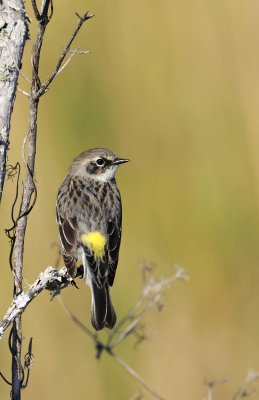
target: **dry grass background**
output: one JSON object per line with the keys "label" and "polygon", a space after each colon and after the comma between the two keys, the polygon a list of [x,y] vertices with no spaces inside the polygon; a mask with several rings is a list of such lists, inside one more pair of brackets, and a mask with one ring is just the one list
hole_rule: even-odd
{"label": "dry grass background", "polygon": [[[169,275],[175,262],[184,266],[191,279],[187,284],[178,285],[167,300],[167,304],[162,314],[152,313],[147,319],[148,330],[157,334],[136,350],[126,341],[120,348],[120,354],[167,399],[189,400],[200,399],[205,395],[204,379],[229,377],[229,383],[217,389],[217,398],[231,399],[235,390],[242,382],[249,367],[259,369],[259,133],[259,6],[257,1],[182,1],[176,0],[129,2],[75,0],[71,3],[54,1],[54,17],[46,34],[40,76],[47,77],[75,23],[74,12],[83,13],[87,8],[97,16],[86,24],[76,42],[81,48],[92,50],[92,55],[76,57],[40,102],[37,166],[38,202],[31,215],[27,232],[24,275],[25,281],[32,282],[40,271],[55,260],[57,250],[50,245],[57,240],[55,217],[55,200],[57,189],[73,157],[83,150],[94,146],[106,146],[133,161],[121,168],[117,179],[122,193],[124,210],[123,237],[119,270],[112,294],[118,315],[122,316],[136,301],[141,284],[139,266],[143,258],[157,263],[156,275]],[[138,385],[122,369],[106,356],[100,361],[96,360],[92,343],[68,320],[56,300],[49,302],[49,295],[44,293],[30,307],[23,317],[25,344],[33,336],[35,361],[33,365],[29,387],[24,394],[24,399],[128,399],[137,391]],[[11,276],[8,269],[8,242],[3,233],[3,227],[10,227],[10,207],[15,187],[9,180],[5,187],[5,193],[0,213],[1,229],[0,310],[2,316],[12,297]],[[18,92],[13,119],[9,163],[21,160],[21,145],[27,126],[27,100]],[[90,304],[89,292],[80,281],[80,290],[68,289],[64,294],[65,301],[77,316],[88,323]],[[10,377],[10,357],[6,337],[1,344],[0,370]],[[27,44],[24,60],[24,73],[30,74],[29,56],[32,43],[31,39]],[[0,381],[0,398],[8,399],[9,388]],[[33,21],[30,27],[33,40],[35,22],[29,9]],[[26,82],[21,78],[19,87],[26,89]]]}

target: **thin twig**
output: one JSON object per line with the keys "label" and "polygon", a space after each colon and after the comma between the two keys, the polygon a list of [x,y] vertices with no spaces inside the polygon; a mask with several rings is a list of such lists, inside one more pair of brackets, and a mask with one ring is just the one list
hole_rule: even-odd
{"label": "thin twig", "polygon": [[26,378],[23,379],[22,389],[23,388],[24,390],[27,386],[29,381],[30,373],[30,368],[32,363],[34,359],[34,357],[32,351],[32,337],[29,342],[28,351],[25,356],[24,359],[24,365],[23,370],[27,372]]}
{"label": "thin twig", "polygon": [[88,13],[90,12],[86,12],[83,16],[79,16],[77,13],[78,19],[79,19],[78,24],[71,36],[68,42],[64,48],[58,60],[54,70],[51,75],[47,78],[46,82],[41,85],[38,91],[34,94],[33,99],[35,101],[47,91],[50,85],[54,79],[58,74],[61,67],[66,56],[70,51],[70,48],[72,44],[84,23],[88,20],[94,16],[95,15]]}
{"label": "thin twig", "polygon": [[19,91],[27,97],[30,97],[29,93],[20,88],[18,88],[18,92]]}
{"label": "thin twig", "polygon": [[244,383],[237,391],[234,395],[232,400],[241,400],[241,399],[249,397],[256,391],[255,388],[251,387],[252,384],[259,379],[259,373],[252,369],[249,369],[245,379]]}
{"label": "thin twig", "polygon": [[75,50],[71,50],[69,51],[70,55],[70,56],[67,60],[58,71],[56,75],[57,76],[66,68],[74,56],[80,54],[78,55],[82,54],[85,55],[90,53],[90,51],[81,51],[77,49]]}
{"label": "thin twig", "polygon": [[66,306],[61,295],[58,295],[58,298],[59,302],[67,316],[85,333],[95,341],[97,340],[97,335],[92,333],[92,331],[78,319]]}
{"label": "thin twig", "polygon": [[204,385],[207,386],[208,390],[206,398],[202,399],[205,400],[213,400],[214,396],[213,396],[215,388],[223,385],[226,384],[227,380],[227,379],[223,378],[225,379],[219,380],[209,380],[211,381],[205,380]]}
{"label": "thin twig", "polygon": [[1,378],[5,381],[4,382],[10,386],[12,386],[12,382],[9,382],[2,373],[1,371],[0,374]]}
{"label": "thin twig", "polygon": [[40,14],[35,0],[31,0],[32,7],[34,12],[35,17],[37,20],[38,21],[40,20],[41,16]]}
{"label": "thin twig", "polygon": [[188,278],[182,268],[178,268],[173,276],[165,279],[156,280],[152,277],[146,280],[145,280],[143,289],[140,298],[134,307],[125,315],[121,321],[119,321],[116,327],[110,334],[109,338],[108,343],[111,348],[115,347],[119,344],[130,334],[135,331],[135,329],[139,323],[150,310],[156,305],[158,305],[165,291],[170,288],[175,281],[181,279],[187,280]]}
{"label": "thin twig", "polygon": [[136,393],[132,396],[131,396],[129,400],[143,400],[144,398],[143,394],[140,392],[138,393]]}
{"label": "thin twig", "polygon": [[120,357],[115,353],[112,351],[111,350],[110,354],[122,367],[135,379],[151,394],[152,394],[153,397],[158,400],[164,400],[164,397],[163,397],[154,390],[139,374],[137,374],[135,370],[131,367]]}

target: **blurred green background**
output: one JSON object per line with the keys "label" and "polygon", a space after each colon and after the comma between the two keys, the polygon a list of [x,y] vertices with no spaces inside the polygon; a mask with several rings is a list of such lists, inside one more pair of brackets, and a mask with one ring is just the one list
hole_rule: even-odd
{"label": "blurred green background", "polygon": [[[123,343],[116,351],[166,399],[191,400],[204,398],[206,391],[203,380],[229,378],[229,383],[217,389],[215,398],[230,399],[243,380],[249,367],[259,369],[259,133],[259,6],[257,1],[183,1],[175,0],[130,2],[74,0],[71,6],[54,0],[54,15],[45,36],[40,73],[42,81],[50,73],[76,22],[74,12],[82,13],[87,9],[97,15],[83,27],[75,45],[93,52],[89,55],[75,57],[68,68],[58,77],[40,103],[36,173],[38,192],[37,204],[30,216],[26,239],[24,288],[46,267],[55,263],[57,250],[53,245],[57,240],[55,213],[56,193],[72,159],[83,150],[97,146],[109,147],[121,156],[130,158],[132,162],[120,168],[117,178],[123,200],[123,236],[119,269],[112,292],[113,301],[120,318],[136,302],[141,286],[140,263],[144,260],[156,262],[156,276],[171,275],[174,263],[184,266],[191,280],[187,283],[178,283],[169,295],[162,314],[153,312],[146,318],[147,332],[155,335],[135,350],[132,339]],[[140,386],[118,365],[105,354],[101,361],[96,360],[93,344],[65,315],[56,299],[51,303],[49,293],[43,293],[33,302],[24,315],[24,353],[30,337],[34,338],[34,360],[29,386],[24,393],[24,399],[129,399]],[[2,316],[12,299],[12,278],[8,265],[9,245],[2,228],[11,226],[10,209],[14,193],[14,184],[7,180],[0,213],[1,229],[0,310]],[[21,147],[28,123],[27,99],[18,92],[12,124],[9,164],[21,159]],[[70,287],[63,294],[66,304],[84,322],[89,324],[90,293],[80,281],[80,291]],[[29,7],[31,37],[24,55],[23,72],[30,76],[30,53],[35,33],[35,20]],[[10,359],[6,336],[1,343],[0,369],[10,380]],[[9,387],[0,380],[0,398],[9,399]],[[28,91],[28,83],[20,77],[19,87]]]}

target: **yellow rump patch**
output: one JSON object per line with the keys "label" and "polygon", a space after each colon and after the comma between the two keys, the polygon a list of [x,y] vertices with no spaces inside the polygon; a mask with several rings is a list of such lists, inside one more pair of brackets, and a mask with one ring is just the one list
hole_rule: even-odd
{"label": "yellow rump patch", "polygon": [[95,260],[99,261],[103,258],[104,254],[104,249],[106,241],[105,237],[100,232],[96,231],[93,231],[88,233],[81,236],[81,239],[84,245],[85,245],[93,252]]}

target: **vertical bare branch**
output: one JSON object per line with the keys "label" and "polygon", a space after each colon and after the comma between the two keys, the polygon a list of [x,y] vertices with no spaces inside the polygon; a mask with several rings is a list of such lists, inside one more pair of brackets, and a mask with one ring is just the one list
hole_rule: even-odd
{"label": "vertical bare branch", "polygon": [[[24,244],[28,215],[36,200],[36,187],[34,181],[34,173],[36,150],[38,109],[39,99],[35,98],[35,94],[38,90],[40,86],[40,81],[38,75],[40,54],[45,30],[49,20],[48,14],[51,0],[42,0],[41,7],[42,12],[38,24],[38,28],[36,40],[33,46],[32,55],[32,80],[30,96],[29,111],[29,126],[27,135],[24,144],[24,148],[28,139],[28,153],[27,160],[25,160],[25,154],[23,154],[27,169],[25,182],[23,189],[21,204],[19,216],[16,227],[16,235],[14,247],[14,296],[19,295],[22,291]],[[12,400],[20,400],[24,375],[21,363],[22,337],[22,330],[21,315],[15,319],[13,326],[12,349]],[[31,205],[32,195],[34,194],[34,198]]]}
{"label": "vertical bare branch", "polygon": [[11,2],[7,0],[0,1],[0,204],[1,202],[6,172],[6,163],[9,140],[10,124],[16,92],[17,84],[25,42],[27,38],[27,30],[26,15],[24,9],[24,0],[14,0]]}

